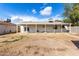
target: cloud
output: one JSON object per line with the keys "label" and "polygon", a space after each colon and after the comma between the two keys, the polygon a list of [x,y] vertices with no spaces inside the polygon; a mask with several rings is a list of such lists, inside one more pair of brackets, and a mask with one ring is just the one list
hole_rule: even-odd
{"label": "cloud", "polygon": [[17,24],[17,22],[28,21],[35,21],[39,20],[35,17],[31,16],[11,16],[11,18],[12,22],[16,22]]}
{"label": "cloud", "polygon": [[[40,18],[32,16],[26,16],[28,15],[24,16],[11,16],[12,23],[16,23],[15,24],[25,21],[48,21],[49,18]],[[54,20],[62,20],[64,18],[60,17],[62,16],[58,14],[55,16],[50,17]]]}
{"label": "cloud", "polygon": [[52,12],[52,7],[49,6],[41,10],[40,11],[40,15],[46,16],[50,16]]}
{"label": "cloud", "polygon": [[55,20],[62,20],[63,19],[60,14],[56,14],[58,15],[52,17],[54,21]]}
{"label": "cloud", "polygon": [[12,23],[16,23],[15,24],[20,22],[27,21],[47,21],[48,19],[49,18],[44,18],[40,19],[36,17],[32,16],[11,16]]}
{"label": "cloud", "polygon": [[33,9],[32,12],[34,14],[36,14],[37,13],[35,9]]}
{"label": "cloud", "polygon": [[24,20],[22,19],[18,16],[11,16],[11,22],[16,24],[17,23],[21,22],[22,21]]}

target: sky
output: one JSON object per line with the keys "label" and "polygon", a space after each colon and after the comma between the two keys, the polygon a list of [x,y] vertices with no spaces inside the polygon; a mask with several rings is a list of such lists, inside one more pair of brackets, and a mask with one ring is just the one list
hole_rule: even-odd
{"label": "sky", "polygon": [[50,18],[54,19],[52,20],[57,20],[57,19],[61,20],[63,18],[62,15],[64,11],[64,4],[60,3],[0,3],[0,19],[4,20],[8,18],[11,18],[11,20],[13,23],[17,23],[23,21],[46,21]]}

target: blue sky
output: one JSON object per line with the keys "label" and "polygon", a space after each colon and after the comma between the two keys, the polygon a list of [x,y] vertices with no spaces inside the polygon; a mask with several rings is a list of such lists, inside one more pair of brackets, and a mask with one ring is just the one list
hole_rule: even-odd
{"label": "blue sky", "polygon": [[12,20],[12,22],[16,23],[14,22],[25,21],[38,21],[36,20],[40,21],[38,20],[44,20],[44,21],[50,18],[57,19],[61,19],[62,18],[62,14],[64,11],[64,4],[60,3],[0,3],[0,18],[2,19],[11,18]]}

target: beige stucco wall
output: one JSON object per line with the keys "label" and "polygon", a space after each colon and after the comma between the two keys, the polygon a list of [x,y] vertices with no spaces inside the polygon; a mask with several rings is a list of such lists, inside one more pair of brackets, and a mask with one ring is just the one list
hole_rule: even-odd
{"label": "beige stucco wall", "polygon": [[55,28],[54,30],[52,25],[47,25],[46,31],[49,32],[54,32]]}
{"label": "beige stucco wall", "polygon": [[29,27],[29,32],[36,32],[36,26],[34,25],[30,25],[26,26]]}
{"label": "beige stucco wall", "polygon": [[0,34],[3,34],[4,32],[5,27],[2,25],[0,25]]}
{"label": "beige stucco wall", "polygon": [[[60,28],[58,29],[57,30],[53,28],[53,25],[46,25],[46,30],[45,29],[45,25],[37,25],[37,28],[36,25],[29,25],[27,26],[19,26],[22,27],[21,29],[22,34],[24,32],[27,32],[28,32],[27,30],[25,31],[24,30],[24,28],[23,27],[27,27],[28,28],[29,26],[29,33],[30,32],[32,32],[33,33],[39,31],[37,32],[42,32],[42,33],[46,31],[46,32],[61,32],[61,26],[57,26]],[[63,29],[62,30],[63,32]]]}
{"label": "beige stucco wall", "polygon": [[74,33],[79,33],[79,26],[75,26],[71,27],[71,32]]}
{"label": "beige stucco wall", "polygon": [[6,25],[0,25],[0,34],[4,34],[12,32],[16,32],[16,26],[12,26]]}

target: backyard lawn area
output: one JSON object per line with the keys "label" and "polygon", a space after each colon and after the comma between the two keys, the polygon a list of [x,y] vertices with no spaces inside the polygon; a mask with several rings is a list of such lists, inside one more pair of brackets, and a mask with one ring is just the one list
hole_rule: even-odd
{"label": "backyard lawn area", "polygon": [[74,34],[64,33],[16,33],[12,34],[0,35],[0,55],[3,56],[20,56],[18,55],[23,56],[68,56],[75,55],[79,55],[79,49],[74,45],[72,41],[76,41],[77,40],[78,41],[79,40],[79,36],[73,35]]}

